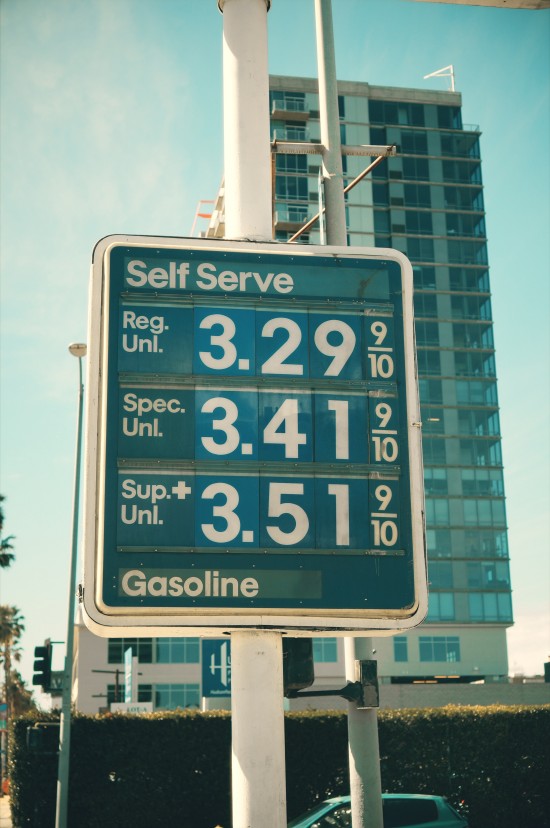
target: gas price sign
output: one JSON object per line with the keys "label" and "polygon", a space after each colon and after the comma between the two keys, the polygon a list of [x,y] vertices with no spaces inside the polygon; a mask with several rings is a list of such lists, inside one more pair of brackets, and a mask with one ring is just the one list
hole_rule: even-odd
{"label": "gas price sign", "polygon": [[419,410],[415,370],[411,264],[397,251],[202,240],[112,236],[102,240],[94,250],[89,354],[86,528],[84,607],[90,627],[103,635],[120,635],[120,628],[170,628],[170,635],[248,628],[349,631],[394,631],[419,624],[427,610]]}

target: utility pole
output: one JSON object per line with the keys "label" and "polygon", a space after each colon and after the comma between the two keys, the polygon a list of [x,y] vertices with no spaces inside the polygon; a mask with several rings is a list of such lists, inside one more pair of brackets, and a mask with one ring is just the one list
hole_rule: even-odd
{"label": "utility pole", "polygon": [[[223,14],[224,146],[226,239],[272,240],[270,135],[269,112],[269,83],[267,57],[267,16],[270,0],[219,0],[218,5]],[[282,633],[252,630],[231,632],[232,686],[232,766],[233,828],[286,828],[286,801],[282,653]]]}
{"label": "utility pole", "polygon": [[67,624],[66,647],[63,676],[59,745],[56,815],[55,828],[66,828],[67,824],[70,758],[71,718],[71,698],[72,688],[75,611],[76,595],[76,568],[78,549],[78,538],[82,428],[83,400],[84,390],[82,368],[82,360],[88,348],[82,343],[72,343],[69,347],[70,353],[78,358],[79,372],[79,385],[76,450],[74,485],[72,541],[69,580],[69,594]]}
{"label": "utility pole", "polygon": [[[347,240],[337,83],[332,16],[331,0],[315,0],[321,141],[324,147],[323,168],[326,214],[326,232],[328,246],[347,246]],[[379,750],[376,708],[358,709],[354,702],[348,702],[348,726],[350,785],[353,828],[383,828]],[[372,638],[347,638],[345,644],[346,680],[355,681],[355,661],[373,658]]]}

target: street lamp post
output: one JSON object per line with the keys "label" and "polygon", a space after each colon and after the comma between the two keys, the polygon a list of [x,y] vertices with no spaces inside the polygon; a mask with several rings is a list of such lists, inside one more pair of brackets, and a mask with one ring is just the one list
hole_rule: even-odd
{"label": "street lamp post", "polygon": [[79,371],[79,385],[76,448],[74,487],[72,534],[72,541],[69,580],[69,593],[65,658],[63,675],[61,716],[60,721],[59,752],[56,813],[55,828],[66,828],[67,824],[70,755],[71,710],[71,701],[73,662],[75,601],[76,595],[76,567],[78,547],[78,534],[81,456],[83,401],[84,390],[82,372],[82,359],[86,355],[87,347],[85,343],[71,343],[68,351],[78,359]]}

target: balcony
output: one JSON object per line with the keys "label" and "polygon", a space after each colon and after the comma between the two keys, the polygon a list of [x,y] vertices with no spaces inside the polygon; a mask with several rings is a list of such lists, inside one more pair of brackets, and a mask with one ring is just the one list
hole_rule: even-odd
{"label": "balcony", "polygon": [[310,116],[309,110],[306,110],[305,101],[301,99],[288,98],[284,100],[278,99],[272,101],[271,116],[273,120],[278,120],[304,122],[308,121]]}
{"label": "balcony", "polygon": [[306,207],[292,207],[284,208],[277,209],[274,215],[274,225],[276,230],[285,231],[297,231],[304,225],[307,220],[308,216]]}

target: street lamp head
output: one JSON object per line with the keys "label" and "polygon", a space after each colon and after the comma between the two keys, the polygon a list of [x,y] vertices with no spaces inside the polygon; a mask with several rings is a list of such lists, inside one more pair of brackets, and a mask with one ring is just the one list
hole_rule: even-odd
{"label": "street lamp head", "polygon": [[87,345],[84,343],[71,343],[68,347],[70,353],[74,356],[80,358],[86,356],[87,350]]}

